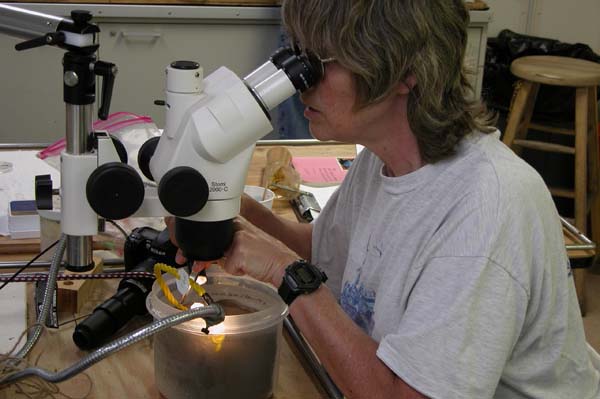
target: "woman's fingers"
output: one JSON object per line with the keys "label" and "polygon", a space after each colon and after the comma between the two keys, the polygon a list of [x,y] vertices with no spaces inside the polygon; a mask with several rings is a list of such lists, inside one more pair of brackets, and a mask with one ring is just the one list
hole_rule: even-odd
{"label": "woman's fingers", "polygon": [[184,256],[182,251],[180,250],[182,249],[178,249],[175,258],[175,262],[180,265],[182,265],[186,263],[187,262],[187,258]]}

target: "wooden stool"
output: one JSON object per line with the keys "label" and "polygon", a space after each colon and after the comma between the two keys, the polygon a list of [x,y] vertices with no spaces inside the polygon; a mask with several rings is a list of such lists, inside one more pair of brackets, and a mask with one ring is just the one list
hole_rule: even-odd
{"label": "wooden stool", "polygon": [[[553,196],[574,199],[574,224],[582,233],[587,234],[587,216],[591,211],[591,239],[597,243],[600,239],[600,202],[598,194],[599,180],[598,125],[597,88],[600,83],[600,64],[572,58],[549,56],[529,56],[516,59],[511,65],[511,72],[521,79],[515,91],[503,141],[519,155],[522,148],[574,155],[575,171],[573,190],[561,188],[549,187]],[[575,118],[573,130],[546,126],[531,123],[535,103],[540,84],[571,87],[576,91],[575,100]],[[567,146],[539,141],[527,140],[527,132],[529,128],[549,133],[575,135],[575,147]],[[583,314],[585,314],[585,300],[584,283],[585,269],[575,269],[574,274],[578,298]]]}

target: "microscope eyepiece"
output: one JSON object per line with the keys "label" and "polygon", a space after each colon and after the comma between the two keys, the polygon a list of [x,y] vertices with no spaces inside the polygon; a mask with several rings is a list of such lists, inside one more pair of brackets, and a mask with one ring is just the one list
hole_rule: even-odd
{"label": "microscope eyepiece", "polygon": [[286,74],[296,89],[302,92],[317,84],[322,77],[321,69],[318,58],[313,59],[305,54],[299,54],[289,47],[285,47],[277,50],[271,57],[271,61],[278,69],[282,69]]}
{"label": "microscope eyepiece", "polygon": [[298,91],[303,92],[316,85],[322,77],[322,65],[318,57],[310,57],[303,53],[298,53],[289,47],[279,48],[271,57],[270,60],[262,65],[244,78],[245,83],[260,103],[266,112],[271,110]]}

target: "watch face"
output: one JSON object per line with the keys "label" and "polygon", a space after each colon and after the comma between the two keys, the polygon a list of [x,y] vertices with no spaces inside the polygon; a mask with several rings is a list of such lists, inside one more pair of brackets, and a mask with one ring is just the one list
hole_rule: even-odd
{"label": "watch face", "polygon": [[300,279],[300,283],[304,284],[308,284],[314,281],[315,277],[315,275],[304,268],[300,268],[295,271],[297,271],[297,275]]}
{"label": "watch face", "polygon": [[290,271],[290,275],[293,281],[292,285],[295,289],[306,290],[316,289],[322,282],[321,275],[318,269],[314,266],[310,264],[303,262],[298,262],[293,265]]}

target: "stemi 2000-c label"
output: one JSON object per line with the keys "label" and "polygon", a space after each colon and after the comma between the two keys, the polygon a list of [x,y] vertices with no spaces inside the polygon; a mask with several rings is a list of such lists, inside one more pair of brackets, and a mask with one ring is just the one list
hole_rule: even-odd
{"label": "stemi 2000-c label", "polygon": [[228,192],[229,189],[226,183],[224,182],[220,182],[212,181],[209,190],[211,192],[216,192],[214,193],[224,192]]}

